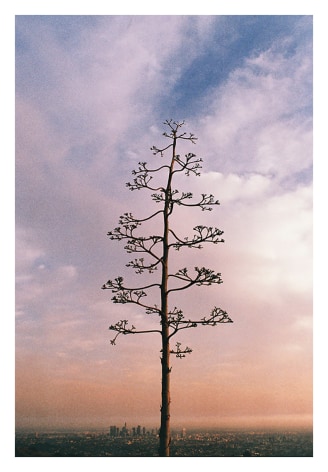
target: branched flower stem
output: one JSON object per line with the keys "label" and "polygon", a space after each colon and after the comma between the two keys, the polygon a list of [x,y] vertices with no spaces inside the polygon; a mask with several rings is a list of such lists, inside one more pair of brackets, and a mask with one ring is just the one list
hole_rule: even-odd
{"label": "branched flower stem", "polygon": [[[222,238],[223,231],[215,227],[200,225],[193,227],[194,234],[190,237],[180,237],[170,226],[170,217],[175,209],[182,207],[194,207],[204,211],[210,211],[221,203],[211,194],[201,194],[200,199],[194,199],[192,192],[180,192],[171,186],[176,173],[183,173],[188,177],[192,175],[199,176],[202,160],[192,152],[181,156],[176,152],[178,141],[183,140],[195,145],[197,138],[191,133],[187,134],[181,130],[185,123],[166,119],[164,123],[167,129],[162,135],[170,141],[168,145],[160,147],[155,146],[151,148],[154,156],[161,158],[169,151],[171,155],[169,163],[149,167],[146,162],[139,162],[137,169],[132,171],[133,181],[125,184],[130,191],[145,190],[151,191],[151,199],[162,208],[143,218],[137,218],[130,212],[124,213],[119,219],[118,226],[107,233],[111,240],[124,241],[126,252],[136,254],[140,253],[146,257],[136,257],[125,265],[134,270],[136,274],[159,274],[156,282],[135,287],[126,286],[122,276],[108,281],[101,288],[110,290],[114,294],[111,302],[124,304],[129,303],[144,309],[147,315],[153,315],[158,318],[159,329],[136,329],[134,325],[130,327],[127,320],[120,320],[108,328],[116,333],[111,342],[114,346],[119,335],[127,335],[156,333],[161,335],[162,395],[159,456],[168,456],[170,443],[170,375],[172,368],[170,364],[170,354],[174,355],[178,358],[182,358],[193,351],[187,346],[183,349],[180,342],[176,342],[174,350],[170,346],[170,341],[179,331],[200,326],[215,326],[222,323],[232,323],[231,319],[225,311],[215,306],[208,316],[197,319],[186,319],[182,310],[176,307],[169,309],[169,293],[185,290],[193,286],[206,286],[222,283],[221,273],[205,267],[195,267],[192,275],[187,268],[183,268],[174,273],[169,273],[170,249],[178,251],[184,247],[201,249],[203,244],[216,244],[225,242]],[[162,231],[160,235],[144,235],[140,233],[142,224],[156,218],[162,220]],[[159,304],[144,303],[145,298],[153,289],[159,289]],[[164,185],[157,185],[152,182],[155,175],[163,178]]]}

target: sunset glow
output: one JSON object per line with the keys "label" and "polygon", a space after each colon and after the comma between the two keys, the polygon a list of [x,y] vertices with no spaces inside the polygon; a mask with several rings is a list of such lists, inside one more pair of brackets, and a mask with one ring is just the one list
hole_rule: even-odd
{"label": "sunset glow", "polygon": [[179,179],[178,187],[198,195],[211,192],[222,203],[212,212],[182,210],[172,223],[182,233],[191,234],[193,226],[204,223],[223,229],[225,243],[195,251],[176,252],[174,263],[180,267],[206,265],[222,273],[223,284],[189,291],[172,297],[172,304],[178,303],[190,317],[207,315],[214,305],[226,310],[235,323],[184,331],[179,339],[194,350],[185,359],[172,359],[172,427],[202,426],[229,428],[312,428],[312,16],[16,16],[16,427],[34,429],[105,427],[124,422],[158,426],[160,401],[160,341],[157,335],[120,336],[116,346],[110,345],[109,325],[123,318],[141,326],[153,326],[155,321],[141,311],[128,305],[112,305],[110,292],[101,290],[102,283],[120,275],[137,280],[125,265],[131,258],[119,243],[110,241],[106,233],[116,227],[120,214],[130,211],[142,218],[150,214],[154,204],[146,192],[130,192],[125,186],[140,161],[157,162],[149,147],[163,143],[164,119],[186,120],[186,129],[199,138],[191,150],[204,160],[201,176]]}

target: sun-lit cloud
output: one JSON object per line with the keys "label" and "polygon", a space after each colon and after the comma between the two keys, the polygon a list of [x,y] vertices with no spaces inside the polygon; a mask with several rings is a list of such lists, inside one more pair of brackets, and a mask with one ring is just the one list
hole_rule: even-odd
{"label": "sun-lit cloud", "polygon": [[[49,424],[84,423],[108,425],[112,418],[157,418],[160,394],[160,336],[122,336],[113,348],[109,326],[122,318],[142,327],[156,326],[157,320],[132,306],[112,304],[110,291],[101,291],[102,283],[121,274],[138,285],[140,279],[125,266],[132,256],[124,253],[123,244],[111,241],[105,234],[117,225],[119,215],[129,210],[142,218],[158,208],[144,192],[130,192],[125,186],[140,161],[158,164],[160,158],[151,154],[150,147],[165,142],[162,123],[166,118],[186,119],[186,129],[200,138],[192,149],[183,146],[179,152],[191,151],[204,158],[201,177],[184,177],[175,182],[178,189],[192,191],[195,199],[204,192],[213,194],[222,203],[212,213],[179,209],[171,222],[182,237],[192,234],[195,224],[207,224],[224,230],[224,243],[198,251],[173,252],[172,267],[205,265],[223,273],[223,285],[194,289],[180,297],[172,296],[171,303],[181,307],[188,317],[206,316],[213,306],[223,306],[234,320],[233,325],[191,330],[181,333],[181,340],[195,351],[188,359],[173,360],[172,407],[178,421],[193,413],[195,421],[220,422],[256,422],[301,424],[302,414],[307,425],[311,415],[312,385],[312,95],[311,20],[307,17],[122,16],[72,18],[67,17],[17,17],[16,166],[16,295],[17,425]],[[144,226],[145,231],[161,231],[161,220],[152,226]]]}
{"label": "sun-lit cloud", "polygon": [[291,55],[286,55],[277,47],[260,53],[256,53],[251,57],[246,59],[243,66],[232,71],[227,81],[207,97],[209,103],[207,114],[201,118],[199,133],[202,137],[201,151],[209,156],[211,167],[219,171],[254,172],[273,176],[278,179],[290,178],[292,174],[310,170],[312,165],[312,143],[311,92],[312,71],[310,50],[305,55],[303,47],[298,49]]}

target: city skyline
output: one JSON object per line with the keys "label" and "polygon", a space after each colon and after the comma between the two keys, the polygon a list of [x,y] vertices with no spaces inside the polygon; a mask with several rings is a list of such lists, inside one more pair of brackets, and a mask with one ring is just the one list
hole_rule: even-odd
{"label": "city skyline", "polygon": [[82,427],[139,421],[148,426],[159,421],[160,386],[159,339],[151,336],[122,336],[115,347],[110,345],[109,325],[122,318],[150,325],[144,313],[111,304],[109,292],[101,292],[101,285],[110,278],[129,273],[124,267],[128,259],[122,245],[111,242],[105,234],[117,225],[120,214],[131,210],[142,218],[149,202],[147,194],[133,195],[125,187],[139,161],[155,162],[149,147],[161,144],[162,122],[168,118],[186,120],[186,130],[196,134],[199,142],[191,150],[204,160],[201,178],[187,180],[183,185],[195,194],[212,193],[222,204],[210,215],[197,212],[183,216],[182,226],[189,235],[195,223],[205,221],[219,226],[224,232],[225,245],[181,256],[181,267],[203,261],[222,273],[223,286],[192,291],[183,300],[185,311],[205,314],[214,305],[222,306],[235,322],[230,326],[189,330],[181,339],[194,350],[188,358],[172,360],[172,426],[273,427],[312,427],[312,16],[125,16],[16,16],[16,421],[17,427]]}

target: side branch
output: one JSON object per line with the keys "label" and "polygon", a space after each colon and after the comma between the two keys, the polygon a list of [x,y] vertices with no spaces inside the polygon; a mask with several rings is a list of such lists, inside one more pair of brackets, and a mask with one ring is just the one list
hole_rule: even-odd
{"label": "side branch", "polygon": [[202,243],[210,242],[214,244],[223,243],[224,239],[220,237],[224,232],[217,228],[209,227],[201,225],[196,226],[192,229],[197,233],[191,238],[193,239],[188,239],[188,236],[182,239],[176,235],[176,234],[171,228],[169,231],[174,237],[176,241],[170,244],[169,247],[172,247],[177,250],[180,250],[181,247],[187,247],[201,249],[202,247]]}
{"label": "side branch", "polygon": [[164,211],[162,210],[158,210],[146,218],[142,219],[135,218],[131,213],[125,213],[119,217],[119,227],[117,227],[112,231],[110,231],[106,234],[113,240],[120,240],[129,238],[133,238],[146,241],[155,238],[162,238],[159,236],[152,236],[147,238],[145,237],[135,237],[132,232],[142,224],[142,223],[151,219]]}
{"label": "side branch", "polygon": [[192,351],[192,349],[187,346],[185,348],[181,349],[181,343],[177,342],[176,343],[176,348],[172,350],[170,350],[170,353],[175,355],[178,358],[182,358],[186,357],[186,354],[190,354]]}
{"label": "side branch", "polygon": [[188,283],[180,287],[169,289],[167,293],[171,293],[169,292],[184,290],[194,285],[199,286],[205,285],[220,284],[223,282],[221,278],[221,273],[217,273],[210,269],[204,267],[200,268],[195,266],[196,275],[193,277],[190,276],[187,268],[180,269],[177,273],[173,274],[169,274],[169,277],[177,279]]}
{"label": "side branch", "polygon": [[131,191],[143,189],[143,188],[148,189],[154,191],[165,190],[161,187],[155,188],[150,185],[150,181],[152,180],[153,176],[148,174],[152,173],[157,172],[165,168],[170,168],[166,165],[162,166],[157,169],[148,169],[146,166],[147,162],[139,162],[140,167],[138,171],[133,171],[132,174],[137,176],[133,179],[133,183],[127,182],[126,187]]}
{"label": "side branch", "polygon": [[148,271],[148,273],[152,273],[159,268],[157,267],[161,261],[162,260],[157,260],[156,262],[149,264],[145,264],[144,259],[145,258],[135,258],[134,260],[125,265],[128,267],[134,268],[136,273],[141,275],[144,271]]}
{"label": "side branch", "polygon": [[215,326],[220,323],[233,323],[233,321],[229,316],[226,311],[221,309],[222,308],[214,307],[214,308],[211,312],[211,313],[208,317],[204,317],[199,321],[193,321],[191,322],[197,325],[206,325]]}
{"label": "side branch", "polygon": [[161,209],[157,212],[153,213],[150,217],[138,220],[130,213],[125,213],[120,217],[119,222],[120,225],[113,230],[108,232],[107,234],[111,240],[115,240],[119,241],[123,240],[127,240],[124,248],[128,253],[139,252],[146,253],[155,259],[157,263],[161,262],[161,258],[157,256],[153,250],[154,247],[163,242],[163,237],[158,235],[146,236],[138,236],[134,234],[134,230],[136,230],[141,223],[150,219],[163,211]]}
{"label": "side branch", "polygon": [[202,194],[201,197],[202,197],[200,201],[195,203],[185,203],[182,198],[174,200],[172,201],[177,204],[182,206],[191,207],[197,207],[201,208],[202,211],[211,211],[213,210],[212,206],[216,205],[220,205],[220,204],[219,200],[215,200],[213,195],[212,194],[206,195],[208,194]]}
{"label": "side branch", "polygon": [[107,289],[111,290],[115,294],[112,298],[113,303],[123,303],[121,304],[130,303],[135,304],[145,309],[147,314],[160,313],[160,309],[156,306],[147,305],[140,300],[148,295],[144,290],[154,287],[160,287],[160,284],[151,284],[143,287],[137,288],[130,288],[123,286],[123,277],[117,277],[114,281],[110,280],[102,286],[102,289]]}
{"label": "side branch", "polygon": [[115,346],[117,337],[121,334],[124,335],[130,334],[134,334],[157,333],[161,334],[160,330],[136,330],[136,328],[132,325],[130,329],[128,326],[128,320],[121,320],[109,327],[109,330],[116,331],[117,334],[114,337],[110,342],[113,346],[114,344]]}
{"label": "side branch", "polygon": [[171,338],[173,336],[179,331],[185,329],[198,327],[196,326],[200,325],[204,325],[215,326],[220,323],[233,323],[233,320],[229,316],[226,311],[218,307],[214,307],[209,316],[206,316],[198,320],[185,319],[182,310],[178,309],[175,307],[173,311],[170,312],[169,317],[169,326],[173,329],[169,337]]}
{"label": "side branch", "polygon": [[201,176],[199,171],[202,167],[201,162],[202,162],[202,158],[197,158],[195,154],[191,153],[189,153],[184,156],[184,160],[182,159],[181,159],[180,155],[176,155],[174,159],[176,163],[180,166],[180,168],[173,171],[172,174],[174,174],[180,172],[185,172],[185,175],[190,176],[190,172],[197,176]]}
{"label": "side branch", "polygon": [[134,288],[129,288],[124,286],[123,283],[123,277],[117,277],[117,278],[113,280],[115,281],[109,280],[102,286],[102,289],[111,289],[113,293],[114,292],[123,291],[125,290],[130,291],[134,291],[139,292],[147,289],[153,287],[160,287],[159,283],[150,284],[142,287]]}
{"label": "side branch", "polygon": [[166,121],[163,123],[170,128],[170,132],[164,132],[162,135],[174,141],[164,148],[159,148],[155,146],[152,146],[151,149],[154,155],[160,154],[161,157],[163,157],[165,151],[174,145],[175,142],[180,139],[187,140],[194,144],[195,144],[197,139],[193,133],[189,133],[189,136],[185,132],[178,135],[178,131],[185,123],[184,121],[180,122],[174,121],[171,119]]}
{"label": "side branch", "polygon": [[[232,319],[228,316],[227,312],[218,307],[214,307],[214,308],[208,317],[203,317],[202,319],[198,320],[185,319],[182,310],[180,310],[175,307],[169,314],[169,325],[172,329],[169,339],[173,336],[179,331],[185,329],[198,327],[196,326],[200,325],[204,325],[215,326],[220,323],[233,323]],[[176,355],[177,358],[182,358],[193,351],[188,346],[181,350],[181,343],[177,342],[176,344],[176,348],[170,351],[171,353]]]}

